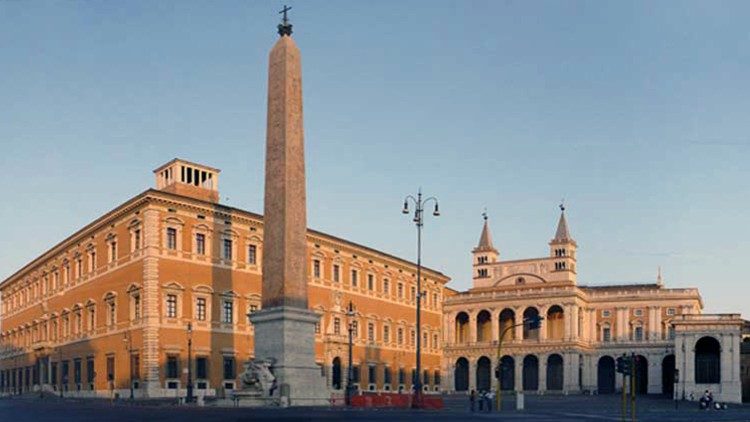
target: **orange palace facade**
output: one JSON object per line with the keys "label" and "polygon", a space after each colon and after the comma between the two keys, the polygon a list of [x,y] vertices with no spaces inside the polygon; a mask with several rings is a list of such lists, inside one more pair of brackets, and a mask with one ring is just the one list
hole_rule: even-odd
{"label": "orange palace facade", "polygon": [[[188,338],[192,339],[190,370],[196,394],[222,396],[239,387],[244,362],[253,357],[253,328],[247,316],[260,308],[263,216],[218,204],[218,169],[176,159],[155,170],[156,187],[137,195],[75,233],[0,283],[0,392],[19,393],[44,390],[79,397],[129,397],[183,397],[187,383]],[[322,316],[316,328],[316,357],[333,391],[345,389],[348,360],[348,328],[354,331],[354,380],[360,390],[388,391],[409,390],[415,376],[415,348],[416,266],[410,262],[327,234],[308,230],[308,274],[310,307]],[[435,270],[423,270],[422,377],[426,390],[435,391],[441,386],[442,304],[449,278]],[[354,318],[346,316],[349,300],[356,309]]]}

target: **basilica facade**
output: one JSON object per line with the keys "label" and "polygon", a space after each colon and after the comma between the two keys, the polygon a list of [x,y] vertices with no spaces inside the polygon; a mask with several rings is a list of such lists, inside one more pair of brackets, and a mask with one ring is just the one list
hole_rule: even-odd
{"label": "basilica facade", "polygon": [[[443,307],[445,342],[443,350],[444,372],[450,375],[443,386],[450,391],[483,390],[496,389],[498,382],[503,390],[532,392],[536,394],[567,393],[607,394],[622,389],[622,375],[615,371],[616,357],[636,354],[635,386],[638,393],[661,394],[677,398],[700,397],[704,389],[710,389],[719,400],[740,402],[739,356],[742,320],[738,314],[702,315],[703,303],[697,288],[666,288],[660,274],[653,284],[607,285],[586,286],[577,284],[577,244],[570,233],[563,206],[547,257],[502,261],[493,243],[486,215],[478,246],[472,251],[473,286],[467,291],[446,297]],[[541,316],[540,328],[533,329],[525,322]],[[497,367],[500,377],[495,378]]]}

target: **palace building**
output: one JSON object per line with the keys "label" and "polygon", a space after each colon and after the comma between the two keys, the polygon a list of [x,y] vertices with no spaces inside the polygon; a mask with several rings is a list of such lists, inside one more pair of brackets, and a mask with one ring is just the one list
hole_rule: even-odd
{"label": "palace building", "polygon": [[[223,395],[237,388],[244,363],[254,356],[253,329],[248,316],[260,308],[264,225],[262,216],[218,203],[219,170],[177,159],[155,169],[156,187],[133,197],[42,254],[0,284],[1,311],[0,316],[0,389],[5,392],[53,391],[81,397],[120,395],[128,398],[132,385],[134,397],[184,396],[187,382],[188,337],[192,338],[191,372],[196,394]],[[351,325],[354,336],[353,358],[354,380],[361,390],[392,391],[409,389],[415,376],[416,265],[403,259],[311,229],[307,233],[309,306],[321,316],[316,332],[316,360],[334,392],[345,388],[348,360],[348,330]],[[422,320],[422,378],[426,390],[435,391],[441,383],[442,305],[449,277],[427,268],[422,270],[424,294]],[[349,300],[354,304],[355,317],[346,316]]]}
{"label": "palace building", "polygon": [[[743,321],[738,314],[702,315],[703,303],[697,288],[665,288],[660,272],[654,284],[608,285],[584,286],[577,283],[577,243],[570,234],[563,206],[547,257],[504,261],[494,246],[486,216],[478,246],[472,251],[473,287],[467,291],[447,297],[443,303],[445,340],[443,352],[446,391],[456,391],[496,389],[498,381],[503,390],[543,393],[610,393],[622,388],[622,375],[615,371],[616,358],[626,354],[637,354],[636,388],[639,393],[660,394],[681,398],[700,397],[707,388],[719,401],[741,402],[740,367],[739,363]],[[535,315],[543,318],[539,329],[531,330],[522,321]],[[500,362],[500,380],[494,377],[496,362]]]}

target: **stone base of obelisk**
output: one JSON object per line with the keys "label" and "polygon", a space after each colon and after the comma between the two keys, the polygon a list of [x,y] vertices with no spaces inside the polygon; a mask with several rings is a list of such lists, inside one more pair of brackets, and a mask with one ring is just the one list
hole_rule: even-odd
{"label": "stone base of obelisk", "polygon": [[282,405],[287,404],[291,406],[318,406],[330,404],[330,392],[320,366],[315,363],[315,326],[321,315],[306,309],[283,306],[265,309],[251,314],[250,318],[254,327],[255,359],[273,359],[275,363],[272,368],[279,390],[273,394],[280,394]]}

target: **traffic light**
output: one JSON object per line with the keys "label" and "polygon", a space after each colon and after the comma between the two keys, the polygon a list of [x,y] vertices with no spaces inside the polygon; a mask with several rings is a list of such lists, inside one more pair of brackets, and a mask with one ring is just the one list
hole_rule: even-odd
{"label": "traffic light", "polygon": [[632,372],[632,359],[625,356],[616,358],[616,372],[621,373],[624,375],[630,375]]}
{"label": "traffic light", "polygon": [[540,327],[541,320],[543,319],[542,317],[538,315],[527,317],[524,321],[528,326],[529,329],[539,329]]}

